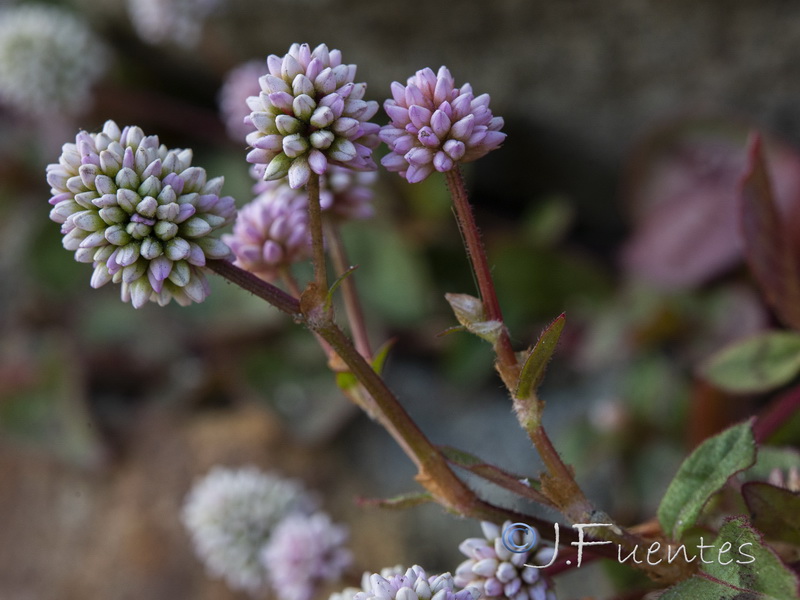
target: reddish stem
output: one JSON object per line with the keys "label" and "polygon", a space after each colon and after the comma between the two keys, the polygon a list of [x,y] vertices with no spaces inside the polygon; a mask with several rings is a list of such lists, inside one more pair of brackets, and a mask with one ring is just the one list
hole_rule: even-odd
{"label": "reddish stem", "polygon": [[[478,228],[475,221],[461,172],[457,166],[444,174],[453,200],[457,222],[464,239],[468,255],[474,271],[484,308],[484,318],[489,321],[497,321],[503,324],[503,316],[497,296],[485,250]],[[505,326],[502,326],[495,348],[504,380],[515,381],[519,372],[519,366]]]}
{"label": "reddish stem", "polygon": [[214,271],[222,277],[263,299],[280,310],[296,318],[300,317],[300,305],[298,300],[277,287],[261,279],[252,273],[223,260],[211,260],[206,263],[206,267]]}
{"label": "reddish stem", "polygon": [[[357,349],[366,359],[371,359],[372,352],[361,302],[352,273],[341,282],[345,308],[351,332]],[[326,223],[326,231],[329,244],[329,250],[337,276],[341,276],[345,271],[351,267],[346,252],[338,223],[329,218]]]}
{"label": "reddish stem", "polygon": [[317,287],[317,293],[324,296],[328,292],[327,273],[322,227],[322,221],[320,201],[320,176],[312,173],[306,186],[308,194],[309,229],[311,233],[312,241],[312,256],[314,271],[314,280]]}
{"label": "reddish stem", "polygon": [[777,398],[768,406],[764,410],[758,417],[753,426],[753,431],[756,441],[760,443],[764,442],[790,418],[800,409],[800,385],[790,390]]}

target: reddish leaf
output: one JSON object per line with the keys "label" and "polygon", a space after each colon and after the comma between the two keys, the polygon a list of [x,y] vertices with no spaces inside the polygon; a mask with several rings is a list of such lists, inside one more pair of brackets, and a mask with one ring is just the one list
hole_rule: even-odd
{"label": "reddish leaf", "polygon": [[[666,125],[652,132],[634,150],[627,171],[625,186],[628,207],[634,229],[622,252],[622,261],[631,274],[652,284],[668,288],[689,288],[700,285],[738,264],[742,258],[742,246],[739,231],[738,191],[741,177],[746,165],[745,143],[748,129],[746,125],[731,120],[690,117]],[[769,139],[765,147],[779,211],[790,238],[797,238],[796,251],[800,256],[800,155],[793,149],[776,139]]]}
{"label": "reddish leaf", "polygon": [[743,150],[745,130],[736,124],[690,119],[653,131],[634,152],[627,176],[626,194],[635,229],[632,236],[624,248],[622,258],[627,269],[636,276],[663,287],[684,288],[699,285],[737,263],[741,256],[735,234],[737,227],[735,204],[737,181],[743,169],[745,158]]}
{"label": "reddish leaf", "polygon": [[748,263],[769,303],[783,323],[800,330],[800,273],[796,256],[790,244],[775,202],[763,154],[760,135],[754,134],[748,145],[748,167],[740,186],[741,223],[745,255]]}
{"label": "reddish leaf", "polygon": [[742,493],[751,515],[755,527],[770,539],[783,541],[791,544],[800,545],[800,493],[781,488],[762,482],[750,482],[742,485]]}

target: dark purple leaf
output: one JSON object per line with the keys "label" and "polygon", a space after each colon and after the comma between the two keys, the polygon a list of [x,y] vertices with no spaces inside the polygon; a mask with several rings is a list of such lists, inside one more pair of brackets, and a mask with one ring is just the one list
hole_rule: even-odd
{"label": "dark purple leaf", "polygon": [[800,330],[800,273],[794,247],[789,242],[782,217],[776,205],[771,184],[763,154],[761,138],[755,133],[748,144],[748,167],[740,185],[741,224],[745,255],[748,263],[769,303],[783,323]]}
{"label": "dark purple leaf", "polygon": [[[745,142],[748,128],[738,122],[695,118],[680,121],[653,133],[635,149],[625,184],[627,201],[634,227],[633,233],[622,251],[622,263],[633,276],[664,288],[693,288],[739,264],[743,254],[737,210],[738,185],[746,166]],[[782,143],[771,141],[768,146],[769,172],[776,184],[776,193],[784,219],[798,235],[798,251],[800,251],[800,155]]]}
{"label": "dark purple leaf", "polygon": [[753,524],[757,529],[769,539],[783,541],[791,544],[800,545],[800,493],[762,482],[750,482],[742,485],[742,494],[750,512]]}

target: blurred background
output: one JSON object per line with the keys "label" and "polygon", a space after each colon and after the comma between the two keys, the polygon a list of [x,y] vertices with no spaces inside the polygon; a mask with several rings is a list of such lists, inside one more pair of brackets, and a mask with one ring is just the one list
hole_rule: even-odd
{"label": "blurred background", "polygon": [[[744,167],[745,139],[753,127],[765,133],[779,203],[795,240],[800,218],[800,5],[785,0],[650,1],[405,0],[75,0],[45,3],[0,1],[0,528],[0,598],[15,600],[241,598],[205,575],[177,516],[192,481],[214,465],[255,465],[300,479],[320,493],[327,511],[350,528],[356,576],[395,564],[421,564],[431,571],[452,570],[462,560],[455,546],[479,528],[431,506],[395,512],[357,506],[356,497],[385,497],[417,489],[412,466],[383,431],[342,399],[312,337],[263,303],[214,277],[212,296],[202,305],[134,308],[121,302],[116,285],[92,291],[89,270],[62,248],[58,225],[49,220],[44,169],[78,130],[98,131],[106,119],[140,126],[170,147],[193,147],[196,164],[226,178],[225,191],[243,204],[252,199],[244,138],[220,111],[221,91],[234,68],[303,42],[338,48],[368,84],[367,99],[383,101],[393,80],[403,81],[419,68],[447,65],[458,83],[492,95],[492,112],[506,119],[505,146],[465,170],[514,344],[521,350],[564,310],[569,322],[543,391],[553,438],[599,505],[627,525],[648,519],[686,450],[761,405],[761,397],[727,397],[696,378],[696,365],[727,343],[775,324],[741,260],[735,189]],[[522,475],[537,475],[538,459],[516,424],[492,367],[489,345],[463,334],[437,335],[454,324],[443,293],[476,293],[441,177],[413,185],[382,171],[376,185],[373,221],[347,224],[344,233],[375,345],[396,339],[385,374],[405,405],[435,442],[458,446]],[[560,597],[611,597],[630,573],[592,566],[560,583]],[[774,441],[797,445],[800,424],[788,421]],[[510,505],[498,491],[474,482],[488,498]]]}

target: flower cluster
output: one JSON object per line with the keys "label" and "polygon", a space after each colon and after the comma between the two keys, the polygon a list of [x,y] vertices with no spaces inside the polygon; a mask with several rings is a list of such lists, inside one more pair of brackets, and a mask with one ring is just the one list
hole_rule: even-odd
{"label": "flower cluster", "polygon": [[[311,242],[307,213],[308,199],[305,191],[292,189],[285,180],[265,181],[261,178],[266,165],[252,165],[251,174],[257,181],[253,188],[256,198],[239,210],[233,233],[222,237],[223,241],[230,246],[235,256],[237,265],[260,276],[268,282],[279,278],[281,270],[297,262],[308,259],[311,253]],[[331,166],[327,174],[320,177],[320,202],[323,211],[338,220],[365,219],[373,216],[374,212],[371,202],[373,197],[372,184],[376,178],[375,172],[356,172],[343,167]]]}
{"label": "flower cluster", "polygon": [[276,526],[269,542],[262,551],[262,560],[269,573],[272,587],[282,600],[311,600],[320,583],[338,580],[344,571],[352,563],[352,555],[344,546],[348,536],[347,530],[342,526],[333,524],[329,516],[320,512],[310,516],[290,515]]}
{"label": "flower cluster", "polygon": [[343,547],[348,537],[347,528],[333,523],[328,515],[316,510],[316,502],[298,483],[248,467],[235,470],[217,467],[195,484],[187,496],[182,513],[183,521],[193,540],[196,552],[212,576],[224,578],[231,588],[260,595],[270,586],[280,600],[310,600],[320,584],[338,579],[351,562],[351,553]]}
{"label": "flower cluster", "polygon": [[100,133],[79,132],[74,143],[65,143],[58,163],[47,165],[47,180],[51,187],[52,220],[62,225],[64,248],[75,252],[76,261],[94,264],[91,286],[97,288],[111,281],[121,284],[121,298],[138,309],[151,299],[163,306],[173,298],[182,305],[203,301],[209,292],[207,280],[201,269],[207,259],[229,258],[230,249],[214,235],[216,231],[233,220],[236,208],[232,197],[220,197],[223,177],[208,180],[204,169],[191,166],[192,150],[170,150],[160,144],[157,136],[146,136],[139,127],[132,126],[121,129],[112,121],[107,121]]}
{"label": "flower cluster", "polygon": [[[329,600],[352,600],[358,592],[372,593],[372,585],[370,579],[373,573],[367,572],[363,572],[361,580],[361,588],[348,587],[338,592],[334,592],[329,596]],[[400,575],[406,572],[405,568],[397,564],[396,566],[383,568],[378,574],[383,578],[388,579],[396,575]]]}
{"label": "flower cluster", "polygon": [[512,524],[506,521],[502,528],[485,521],[481,525],[485,538],[469,538],[460,544],[459,549],[468,559],[460,564],[456,570],[455,583],[460,586],[475,585],[489,598],[506,598],[512,600],[555,600],[555,593],[549,580],[537,569],[524,566],[526,562],[536,561],[532,564],[546,564],[543,554],[550,553],[550,548],[533,548],[526,552],[512,553],[503,542],[501,532]]}
{"label": "flower cluster", "polygon": [[[321,209],[336,218],[342,220],[361,220],[371,218],[374,214],[374,209],[371,203],[374,196],[373,186],[377,180],[377,175],[374,171],[364,172],[356,171],[343,167],[331,165],[326,174],[320,176],[320,199]],[[267,166],[263,165],[251,165],[250,174],[256,181],[252,189],[253,193],[257,196],[276,190],[282,187],[291,189],[286,180],[266,181],[262,177]],[[306,193],[301,190],[293,190],[296,195],[306,197]]]}
{"label": "flower cluster", "polygon": [[369,122],[379,108],[376,102],[363,100],[367,84],[354,82],[356,66],[343,64],[340,50],[329,50],[323,43],[312,51],[308,45],[293,44],[285,56],[270,55],[266,61],[269,73],[260,78],[261,93],[246,100],[252,113],[245,120],[255,129],[247,137],[247,141],[253,148],[247,155],[248,162],[266,165],[264,180],[276,180],[288,176],[289,185],[296,189],[306,184],[312,172],[319,175],[326,173],[330,163],[361,171],[375,170],[371,152],[379,142],[377,125]]}
{"label": "flower cluster", "polygon": [[228,72],[218,95],[218,99],[220,114],[230,138],[238,142],[243,141],[252,128],[249,124],[245,123],[245,119],[250,113],[247,103],[247,97],[260,94],[259,78],[265,74],[266,68],[262,61],[254,60],[241,64]]}
{"label": "flower cluster", "polygon": [[369,578],[369,587],[355,594],[352,600],[430,600],[434,597],[438,600],[477,600],[481,595],[480,589],[471,586],[459,591],[454,591],[454,580],[449,573],[429,577],[421,566],[415,565],[403,573],[386,575],[372,574]]}
{"label": "flower cluster", "polygon": [[199,41],[205,21],[223,4],[221,0],[128,0],[127,4],[130,17],[135,30],[141,39],[151,44],[161,44],[167,42],[186,48],[193,48]]}
{"label": "flower cluster", "polygon": [[372,202],[374,194],[373,187],[378,175],[374,172],[356,172],[345,168],[333,166],[321,181],[320,194],[321,207],[339,220],[361,220],[371,218],[374,214],[374,208]]}
{"label": "flower cluster", "polygon": [[309,258],[311,253],[311,241],[308,226],[307,198],[304,194],[292,189],[286,184],[277,184],[265,190],[251,202],[239,210],[232,234],[223,236],[223,241],[229,245],[236,257],[237,266],[252,272],[270,282],[280,276],[281,270],[296,262]]}
{"label": "flower cluster", "polygon": [[506,136],[500,130],[504,123],[502,118],[493,116],[489,106],[490,95],[485,94],[475,97],[469,84],[456,88],[448,68],[441,67],[436,75],[430,68],[422,69],[409,79],[406,86],[394,81],[391,88],[393,98],[385,101],[384,108],[392,121],[380,130],[380,137],[392,150],[380,161],[388,170],[398,172],[411,183],[422,181],[434,171],[445,172],[453,169],[457,163],[474,161],[500,146]]}
{"label": "flower cluster", "polygon": [[0,100],[22,112],[38,115],[56,112],[67,113],[78,113],[88,108],[91,87],[104,72],[107,65],[105,47],[90,30],[86,23],[66,10],[54,6],[28,5],[4,8],[0,13]]}
{"label": "flower cluster", "polygon": [[299,484],[274,475],[263,473],[254,467],[247,467],[235,470],[216,467],[195,484],[186,498],[182,513],[183,522],[190,533],[197,553],[213,576],[224,578],[232,589],[258,592],[267,585],[268,575],[261,557],[263,549],[276,525],[286,516],[294,512],[308,513],[314,504],[308,495]]}

